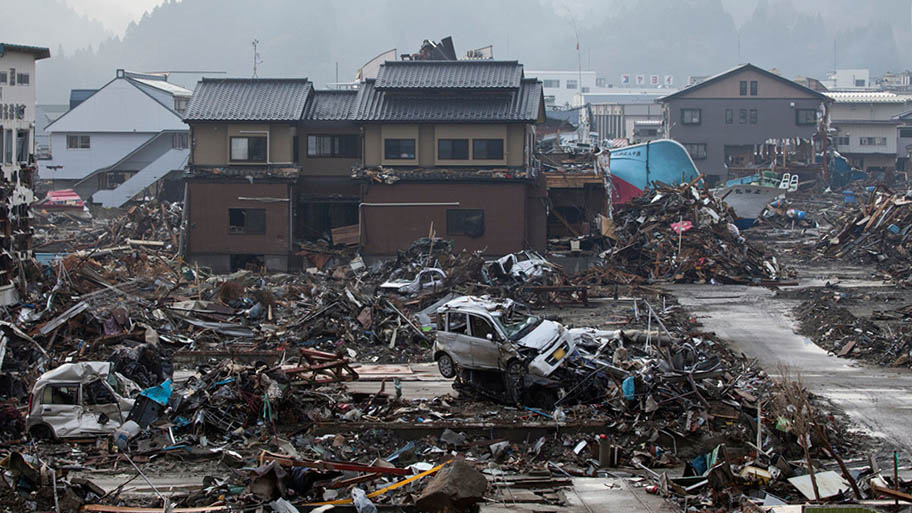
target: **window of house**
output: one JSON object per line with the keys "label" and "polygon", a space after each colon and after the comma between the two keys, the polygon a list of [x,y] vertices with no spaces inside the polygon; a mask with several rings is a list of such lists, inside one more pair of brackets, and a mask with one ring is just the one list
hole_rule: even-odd
{"label": "window of house", "polygon": [[484,234],[484,211],[480,209],[449,209],[447,212],[447,236],[460,236],[479,237]]}
{"label": "window of house", "polygon": [[55,384],[53,385],[47,385],[42,392],[41,404],[68,405],[77,405],[79,398],[79,384]]}
{"label": "window of house", "polygon": [[172,136],[172,149],[184,149],[188,148],[188,133],[174,133]]}
{"label": "window of house", "polygon": [[817,111],[814,109],[796,109],[796,124],[801,125],[812,125],[816,124],[817,118]]}
{"label": "window of house", "polygon": [[465,160],[469,159],[469,143],[468,139],[438,139],[438,159],[443,160]]}
{"label": "window of house", "polygon": [[864,79],[856,79],[855,82],[855,86],[858,87],[865,87],[866,85],[866,83]]}
{"label": "window of house", "polygon": [[725,124],[732,124],[733,122],[733,109],[725,109]]}
{"label": "window of house", "polygon": [[10,68],[9,85],[16,85],[16,72],[15,68]]}
{"label": "window of house", "polygon": [[6,84],[8,79],[7,80],[8,75],[6,71],[0,71],[0,84]]}
{"label": "window of house", "polygon": [[758,92],[758,82],[756,81],[750,81],[750,96],[757,96]]}
{"label": "window of house", "polygon": [[230,160],[238,162],[266,162],[267,158],[267,136],[243,136],[241,137],[230,137]]}
{"label": "window of house", "polygon": [[384,153],[385,159],[416,159],[416,143],[415,139],[384,139]]}
{"label": "window of house", "polygon": [[681,109],[681,123],[684,125],[697,125],[701,124],[701,109]]}
{"label": "window of house", "polygon": [[503,160],[504,156],[504,144],[503,139],[473,139],[473,160]]}
{"label": "window of house", "polygon": [[566,82],[566,88],[569,89],[577,89],[578,85],[578,80],[568,79]]}
{"label": "window of house", "polygon": [[739,109],[739,124],[743,124],[747,122],[747,109]]}
{"label": "window of house", "polygon": [[747,94],[747,81],[740,81],[739,88],[739,95],[742,96],[746,96]]}
{"label": "window of house", "polygon": [[757,109],[750,109],[749,112],[749,123],[752,124],[757,124],[758,120],[758,113]]}
{"label": "window of house", "polygon": [[850,145],[850,138],[847,136],[839,136],[835,137],[834,142],[837,146],[846,146]]}
{"label": "window of house", "polygon": [[543,80],[543,87],[546,88],[560,88],[560,80],[552,79],[550,80]]}
{"label": "window of house", "polygon": [[17,76],[17,80],[20,86],[21,85],[28,85],[29,83],[29,78],[30,78],[28,73],[19,73]]}
{"label": "window of house", "polygon": [[658,135],[658,130],[655,128],[636,128],[636,135],[640,137],[653,137]]}
{"label": "window of house", "polygon": [[860,145],[865,146],[884,146],[888,143],[886,137],[860,137]]}
{"label": "window of house", "polygon": [[590,88],[585,86],[581,88],[581,92],[584,93],[588,93],[590,92]]}
{"label": "window of house", "polygon": [[266,231],[266,218],[265,209],[256,209],[228,208],[229,226],[229,233],[236,234],[264,234]]}
{"label": "window of house", "polygon": [[4,159],[6,163],[11,164],[13,159],[13,131],[9,128],[5,133],[5,141],[4,145],[5,151]]}
{"label": "window of house", "polygon": [[16,156],[18,162],[27,162],[29,159],[29,130],[17,130],[16,145]]}
{"label": "window of house", "polygon": [[308,135],[307,144],[307,157],[355,158],[360,157],[360,145],[359,136],[355,134],[343,134],[339,135]]}
{"label": "window of house", "polygon": [[705,159],[707,156],[707,145],[704,143],[685,143],[684,145],[690,155],[692,159],[696,160]]}
{"label": "window of house", "polygon": [[174,97],[174,110],[179,113],[185,113],[187,109],[189,102],[189,97]]}
{"label": "window of house", "polygon": [[91,139],[89,135],[67,135],[67,149],[90,149],[91,145]]}
{"label": "window of house", "polygon": [[902,138],[912,138],[912,127],[900,127],[899,130],[899,136]]}
{"label": "window of house", "polygon": [[112,171],[99,175],[103,181],[98,185],[102,188],[111,190],[117,188],[134,175],[136,174],[136,171],[126,171],[121,170],[117,171]]}

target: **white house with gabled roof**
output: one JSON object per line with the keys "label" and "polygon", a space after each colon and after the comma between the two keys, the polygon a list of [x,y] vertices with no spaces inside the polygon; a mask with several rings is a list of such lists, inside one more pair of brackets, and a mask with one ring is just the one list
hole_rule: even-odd
{"label": "white house with gabled roof", "polygon": [[188,126],[181,120],[193,92],[168,82],[165,74],[143,74],[117,70],[116,77],[51,123],[45,129],[49,134],[51,159],[39,161],[39,175],[42,180],[50,181],[52,189],[73,189],[85,200],[107,207],[120,207],[172,172],[183,170],[189,156]]}

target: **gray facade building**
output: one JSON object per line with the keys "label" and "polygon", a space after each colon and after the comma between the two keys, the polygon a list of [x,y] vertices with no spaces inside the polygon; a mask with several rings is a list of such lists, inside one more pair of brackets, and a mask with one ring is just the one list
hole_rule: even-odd
{"label": "gray facade building", "polygon": [[750,64],[745,64],[658,100],[664,105],[665,124],[668,136],[686,147],[700,170],[711,184],[727,179],[729,167],[749,167],[755,163],[749,161],[759,147],[771,140],[794,139],[811,139],[818,131],[818,124],[825,112],[824,105],[831,100],[823,94]]}

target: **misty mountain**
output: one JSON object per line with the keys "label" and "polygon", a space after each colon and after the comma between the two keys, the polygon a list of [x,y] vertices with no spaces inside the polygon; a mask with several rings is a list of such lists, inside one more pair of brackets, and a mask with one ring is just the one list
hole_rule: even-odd
{"label": "misty mountain", "polygon": [[[673,74],[679,86],[691,75],[711,75],[744,62],[781,70],[787,76],[805,75],[822,78],[834,64],[834,39],[838,67],[869,67],[873,73],[903,69],[910,56],[909,0],[885,0],[859,17],[858,4],[847,0],[755,0],[749,12],[741,1],[734,10],[731,0],[615,0],[611,2],[580,0],[573,2],[518,0],[442,2],[429,3],[423,0],[350,0],[344,3],[325,0],[186,0],[164,3],[128,27],[123,38],[108,38],[93,48],[81,48],[79,40],[64,45],[66,53],[40,63],[38,85],[39,102],[65,102],[70,88],[99,87],[112,78],[117,67],[140,71],[194,70],[223,71],[229,76],[251,76],[253,69],[252,39],[259,40],[258,76],[308,77],[320,87],[335,80],[350,81],[356,69],[381,52],[395,48],[401,53],[416,51],[422,40],[453,36],[459,53],[493,43],[497,59],[519,59],[529,69],[577,69],[576,39],[580,41],[579,61],[584,69],[595,69],[617,84],[621,73]],[[46,14],[46,26],[57,26],[64,19],[101,29],[64,7]],[[36,43],[34,33],[48,34],[49,41],[55,41],[53,32],[32,30],[27,42]],[[33,0],[44,7],[63,4],[58,0]],[[197,77],[182,76],[191,89]]]}
{"label": "misty mountain", "polygon": [[30,0],[26,2],[14,0],[0,0],[0,10],[3,14],[4,22],[0,41],[48,47],[55,56],[63,49],[73,51],[89,47],[111,38],[111,33],[105,30],[102,24],[79,14],[71,8],[62,0]]}

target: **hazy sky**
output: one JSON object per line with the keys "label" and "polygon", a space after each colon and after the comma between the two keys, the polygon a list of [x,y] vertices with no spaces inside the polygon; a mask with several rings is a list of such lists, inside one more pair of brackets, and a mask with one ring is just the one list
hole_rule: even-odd
{"label": "hazy sky", "polygon": [[130,22],[139,20],[143,14],[166,0],[65,0],[68,5],[80,14],[98,20],[109,31],[118,36],[122,36]]}

